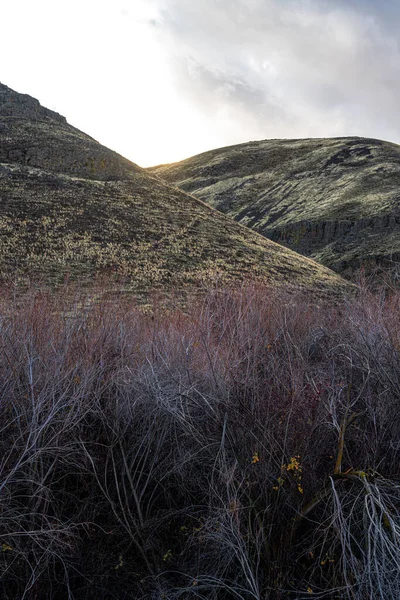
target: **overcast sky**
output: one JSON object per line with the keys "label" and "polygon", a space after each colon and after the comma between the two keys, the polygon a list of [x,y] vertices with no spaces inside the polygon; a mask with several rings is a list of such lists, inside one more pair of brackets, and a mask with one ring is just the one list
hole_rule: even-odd
{"label": "overcast sky", "polygon": [[360,135],[400,142],[400,0],[21,0],[0,0],[0,81],[16,90],[35,96],[44,105],[66,116],[69,122],[108,146],[143,166],[179,160],[209,149],[256,139]]}

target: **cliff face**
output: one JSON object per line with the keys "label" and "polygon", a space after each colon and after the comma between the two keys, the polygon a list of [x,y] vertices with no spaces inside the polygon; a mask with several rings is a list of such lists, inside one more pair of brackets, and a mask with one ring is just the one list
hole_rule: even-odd
{"label": "cliff face", "polygon": [[384,262],[400,253],[400,146],[372,139],[354,138],[337,138],[316,140],[270,140],[239,145],[209,152],[172,165],[163,165],[149,170],[155,174],[202,199],[239,222],[269,238],[340,271],[351,270],[365,264],[371,265]]}
{"label": "cliff face", "polygon": [[147,172],[71,126],[63,117],[42,107],[35,99],[15,92],[0,84],[0,278],[19,276],[37,278],[53,283],[61,282],[66,275],[84,281],[90,281],[94,275],[116,273],[124,276],[129,289],[142,295],[155,290],[187,290],[213,280],[231,281],[249,275],[262,278],[272,285],[287,285],[330,295],[349,289],[343,280],[331,271],[241,226],[197,199],[151,176]]}
{"label": "cliff face", "polygon": [[295,250],[301,254],[310,255],[317,261],[328,265],[336,271],[350,275],[356,269],[363,268],[369,271],[377,267],[387,270],[393,270],[397,272],[400,261],[399,237],[400,225],[400,215],[386,215],[373,218],[363,218],[356,220],[339,220],[322,222],[303,221],[269,232],[268,238]]}

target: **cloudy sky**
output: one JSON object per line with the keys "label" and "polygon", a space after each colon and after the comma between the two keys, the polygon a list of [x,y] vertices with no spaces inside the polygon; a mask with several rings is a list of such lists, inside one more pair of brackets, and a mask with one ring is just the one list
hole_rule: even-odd
{"label": "cloudy sky", "polygon": [[66,116],[69,122],[142,166],[175,161],[209,149],[256,139],[358,135],[382,138],[400,143],[400,2],[396,0],[67,0],[0,0],[0,81],[17,90],[37,97],[42,104]]}

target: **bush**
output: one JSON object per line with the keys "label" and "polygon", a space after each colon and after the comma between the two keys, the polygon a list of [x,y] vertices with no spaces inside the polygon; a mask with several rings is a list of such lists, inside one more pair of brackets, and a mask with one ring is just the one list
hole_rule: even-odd
{"label": "bush", "polygon": [[0,312],[0,503],[0,559],[2,598],[95,600],[139,598],[276,599],[333,598],[398,600],[400,556],[399,413],[400,389],[400,295],[394,291],[389,297],[365,291],[339,305],[317,305],[306,298],[250,283],[235,288],[215,289],[183,310],[156,309],[146,313],[127,298],[65,289],[56,294],[33,288],[17,299],[9,289],[2,290]]}

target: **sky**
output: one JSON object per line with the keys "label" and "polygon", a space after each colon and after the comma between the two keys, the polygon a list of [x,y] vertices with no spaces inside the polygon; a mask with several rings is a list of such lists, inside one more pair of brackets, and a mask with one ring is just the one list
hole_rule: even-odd
{"label": "sky", "polygon": [[0,0],[0,81],[17,91],[36,97],[43,105],[64,115],[70,123],[141,166],[172,162],[215,148],[257,139],[344,136],[355,135],[378,138],[400,143],[400,0],[57,0]]}

